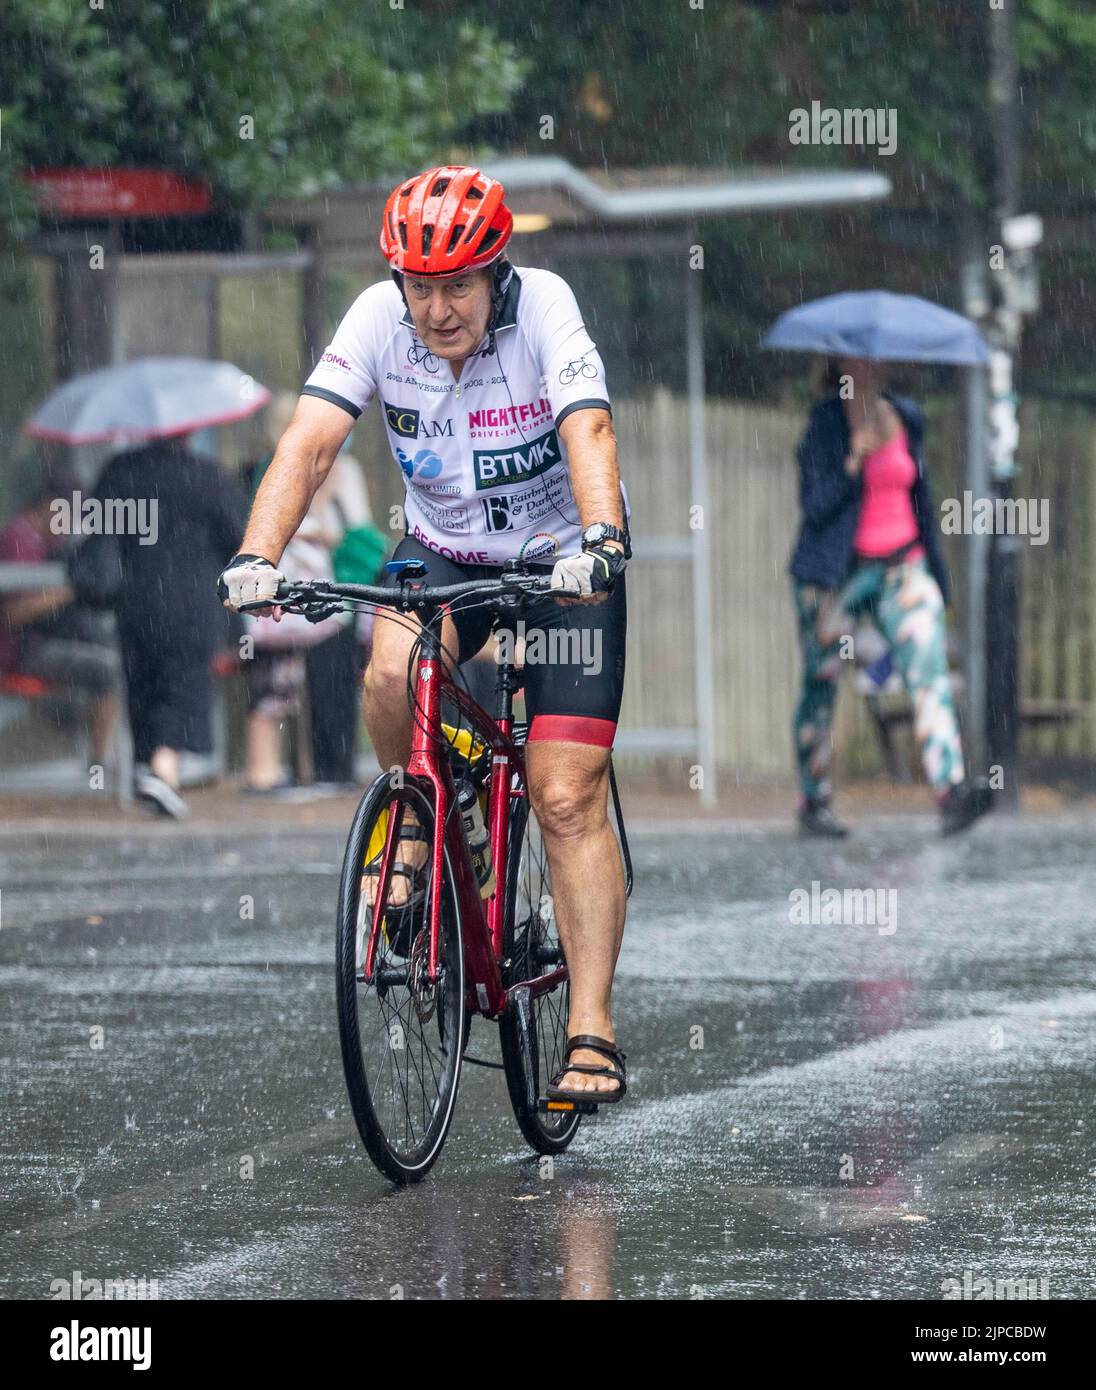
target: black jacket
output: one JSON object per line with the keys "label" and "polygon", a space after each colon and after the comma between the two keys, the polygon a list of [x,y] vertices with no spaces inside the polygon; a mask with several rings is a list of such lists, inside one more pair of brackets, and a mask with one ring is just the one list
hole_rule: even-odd
{"label": "black jacket", "polygon": [[[862,473],[850,478],[843,469],[851,437],[841,400],[835,394],[815,404],[797,451],[800,501],[803,520],[790,568],[795,578],[830,589],[841,588],[855,562],[853,547],[863,493]],[[928,565],[947,602],[949,586],[940,543],[938,522],[929,488],[923,451],[924,423],[921,409],[909,398],[884,393],[905,424],[911,454],[917,466],[917,477],[910,495]]]}
{"label": "black jacket", "polygon": [[211,649],[224,640],[228,626],[226,614],[216,595],[216,581],[228,558],[237,550],[245,519],[244,494],[216,463],[190,453],[179,441],[159,441],[113,458],[100,476],[95,494],[97,498],[134,499],[156,503],[156,543],[144,545],[132,534],[120,536],[122,591],[115,605],[119,626],[134,640],[173,647]]}

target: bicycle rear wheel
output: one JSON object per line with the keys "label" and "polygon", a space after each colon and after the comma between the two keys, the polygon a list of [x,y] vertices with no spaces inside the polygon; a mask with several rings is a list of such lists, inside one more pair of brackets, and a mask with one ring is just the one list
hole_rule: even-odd
{"label": "bicycle rear wheel", "polygon": [[[412,813],[432,843],[435,821],[433,796],[427,785],[408,778],[403,787],[393,790],[387,775],[380,776],[362,799],[350,832],[341,876],[337,940],[337,1003],[342,1057],[351,1106],[361,1138],[376,1166],[396,1183],[419,1181],[438,1158],[452,1119],[466,1034],[463,944],[451,862],[444,853],[442,882],[436,883],[428,860],[409,906],[398,911],[373,906],[361,887],[363,868],[380,857],[394,817],[394,835]],[[437,981],[431,986],[428,977],[430,904],[441,895],[441,923]],[[374,912],[384,912],[373,980],[365,983],[364,963]]]}
{"label": "bicycle rear wheel", "polygon": [[[564,1062],[570,984],[566,981],[529,1001],[529,1027],[521,1026],[512,1000],[500,1020],[500,1043],[508,1089],[517,1122],[525,1139],[536,1152],[549,1155],[563,1151],[572,1140],[582,1120],[579,1112],[541,1113],[535,1104]],[[552,902],[550,869],[540,828],[526,796],[513,801],[510,824],[510,848],[506,890],[503,956],[509,962],[504,979],[508,987],[552,972],[564,963]],[[528,1094],[531,1079],[536,1096]]]}

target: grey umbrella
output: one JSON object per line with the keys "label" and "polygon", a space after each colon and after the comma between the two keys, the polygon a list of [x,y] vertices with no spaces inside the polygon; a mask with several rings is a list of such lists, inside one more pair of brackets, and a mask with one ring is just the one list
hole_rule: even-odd
{"label": "grey umbrella", "polygon": [[84,374],[62,384],[41,405],[24,428],[26,435],[76,446],[108,441],[122,443],[176,436],[245,418],[263,407],[272,398],[268,389],[230,363],[183,357],[147,357]]}

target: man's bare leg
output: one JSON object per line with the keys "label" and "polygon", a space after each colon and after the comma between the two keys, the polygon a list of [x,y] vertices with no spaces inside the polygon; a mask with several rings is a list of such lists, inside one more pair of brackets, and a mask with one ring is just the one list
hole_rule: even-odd
{"label": "man's bare leg", "polygon": [[[619,846],[608,816],[609,750],[586,744],[539,741],[527,745],[526,758],[531,798],[548,854],[555,916],[569,970],[571,999],[567,1035],[590,1034],[615,1041],[610,1007],[613,976],[623,934],[626,900],[623,867]],[[615,1091],[620,1086],[614,1078],[567,1071],[560,1084],[568,1090]],[[573,1062],[601,1066],[609,1065],[605,1056],[580,1048],[571,1057]]]}

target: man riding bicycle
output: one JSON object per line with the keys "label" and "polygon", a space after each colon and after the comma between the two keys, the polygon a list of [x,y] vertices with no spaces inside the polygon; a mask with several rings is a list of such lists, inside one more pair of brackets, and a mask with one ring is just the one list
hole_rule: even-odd
{"label": "man riding bicycle", "polygon": [[[548,1096],[618,1101],[625,1091],[625,1074],[611,1019],[611,985],[623,931],[626,899],[622,861],[608,815],[609,761],[622,696],[626,629],[625,564],[630,551],[604,368],[566,281],[544,269],[515,269],[504,255],[514,225],[501,184],[472,167],[439,167],[400,183],[386,201],[380,243],[393,279],[372,285],[353,303],[309,379],[259,489],[241,548],[221,577],[226,606],[272,602],[283,576],[276,566],[354,423],[378,395],[390,445],[404,475],[406,526],[394,558],[424,560],[435,586],[495,576],[511,558],[543,562],[561,596],[544,600],[526,628],[567,629],[582,640],[555,642],[557,661],[525,665],[528,785],[550,863],[554,910],[571,980],[567,1064],[555,1077]],[[417,621],[408,614],[405,623],[377,622],[364,683],[363,714],[381,767],[403,766],[410,756],[412,717],[407,698],[408,663]],[[490,635],[491,615],[481,608],[444,616],[441,641],[462,662],[472,658]],[[414,835],[399,842],[404,876],[393,880],[389,904],[407,900],[429,847]],[[584,665],[577,655],[594,650],[599,660]]]}

